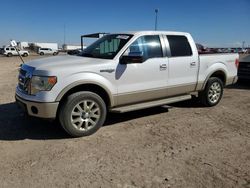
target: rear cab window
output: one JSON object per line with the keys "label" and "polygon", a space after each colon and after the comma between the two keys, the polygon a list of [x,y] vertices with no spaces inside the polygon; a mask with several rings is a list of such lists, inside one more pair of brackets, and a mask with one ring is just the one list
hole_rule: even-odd
{"label": "rear cab window", "polygon": [[167,35],[167,40],[168,38],[171,53],[171,57],[179,57],[188,56],[192,56],[192,49],[188,40],[186,36],[178,35]]}

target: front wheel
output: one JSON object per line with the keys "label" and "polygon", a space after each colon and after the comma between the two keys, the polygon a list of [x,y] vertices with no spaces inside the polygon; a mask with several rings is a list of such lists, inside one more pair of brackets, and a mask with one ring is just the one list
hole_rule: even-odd
{"label": "front wheel", "polygon": [[98,95],[94,93],[90,92],[78,92],[69,96],[64,102],[61,107],[59,113],[59,120],[62,126],[67,133],[74,137],[88,136],[94,133],[104,124],[106,117],[107,112],[105,103],[102,98]]}
{"label": "front wheel", "polygon": [[8,53],[7,56],[8,57],[12,57],[14,55],[12,53]]}
{"label": "front wheel", "polygon": [[206,85],[205,90],[199,93],[199,97],[201,100],[202,104],[209,107],[217,105],[220,101],[222,97],[223,93],[223,84],[221,80],[221,79],[214,77],[210,77],[212,78],[209,78]]}

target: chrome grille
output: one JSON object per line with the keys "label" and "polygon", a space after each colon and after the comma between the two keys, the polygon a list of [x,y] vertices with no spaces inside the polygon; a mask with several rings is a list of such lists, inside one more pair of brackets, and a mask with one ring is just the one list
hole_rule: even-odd
{"label": "chrome grille", "polygon": [[34,69],[34,68],[27,65],[23,64],[20,69],[18,79],[18,86],[19,90],[23,92],[24,93],[28,94],[29,92],[29,88],[31,79]]}

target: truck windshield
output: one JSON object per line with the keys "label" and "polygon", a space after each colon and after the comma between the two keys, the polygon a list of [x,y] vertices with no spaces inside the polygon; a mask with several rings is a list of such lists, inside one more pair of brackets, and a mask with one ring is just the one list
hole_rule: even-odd
{"label": "truck windshield", "polygon": [[99,39],[95,42],[83,50],[83,52],[79,56],[96,58],[107,59],[113,59],[116,55],[130,39],[131,39],[132,35],[122,34],[112,34],[110,35],[106,35]]}

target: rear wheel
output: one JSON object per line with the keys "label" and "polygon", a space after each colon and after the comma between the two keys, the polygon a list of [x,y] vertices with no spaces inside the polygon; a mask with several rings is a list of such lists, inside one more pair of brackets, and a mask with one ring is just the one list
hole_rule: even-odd
{"label": "rear wheel", "polygon": [[207,82],[206,86],[204,91],[200,92],[199,95],[201,101],[204,105],[209,107],[217,105],[220,101],[222,97],[223,93],[223,85],[222,81],[218,78],[214,77],[211,77]]}
{"label": "rear wheel", "polygon": [[12,53],[8,53],[7,56],[8,57],[12,57],[14,55]]}
{"label": "rear wheel", "polygon": [[106,118],[107,111],[106,106],[104,102],[100,96],[94,93],[90,92],[78,92],[69,96],[66,100],[62,105],[59,112],[59,120],[62,126],[67,133],[74,137],[88,136],[94,133],[103,125]]}
{"label": "rear wheel", "polygon": [[56,52],[53,53],[54,56],[59,54]]}
{"label": "rear wheel", "polygon": [[40,52],[40,55],[44,55],[44,52]]}
{"label": "rear wheel", "polygon": [[23,56],[26,57],[29,55],[26,53],[24,53]]}

